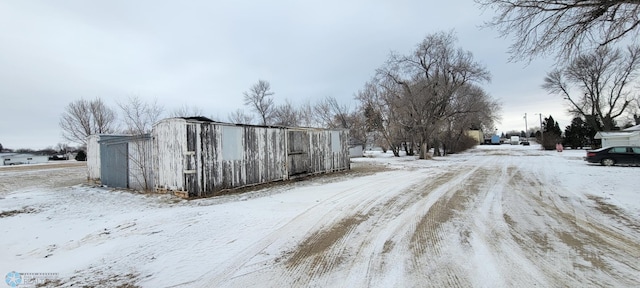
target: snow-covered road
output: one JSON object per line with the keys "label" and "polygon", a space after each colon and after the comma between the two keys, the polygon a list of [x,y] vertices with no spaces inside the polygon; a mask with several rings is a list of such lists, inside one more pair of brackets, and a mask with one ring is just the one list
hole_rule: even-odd
{"label": "snow-covered road", "polygon": [[[235,195],[186,201],[164,195],[144,195],[79,185],[68,187],[46,187],[22,184],[17,190],[0,191],[0,228],[1,232],[0,273],[57,273],[50,285],[65,287],[83,285],[113,287],[126,284],[148,287],[576,287],[594,286],[639,287],[640,282],[640,207],[638,167],[603,167],[586,164],[582,159],[585,151],[539,151],[536,146],[479,146],[466,153],[426,161],[408,157],[394,158],[382,153],[370,153],[370,157],[355,159],[350,172],[310,178]],[[8,183],[9,179],[27,179],[26,172],[0,169],[0,183]],[[75,175],[82,167],[63,170]]]}

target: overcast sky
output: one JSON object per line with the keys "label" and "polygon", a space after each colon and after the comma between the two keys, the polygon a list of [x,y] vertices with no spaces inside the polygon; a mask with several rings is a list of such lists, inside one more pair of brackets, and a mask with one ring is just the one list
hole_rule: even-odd
{"label": "overcast sky", "polygon": [[458,46],[470,51],[492,73],[492,81],[484,85],[485,90],[502,104],[502,122],[497,125],[498,131],[525,130],[524,113],[528,114],[528,127],[539,126],[539,112],[545,117],[552,114],[563,128],[571,122],[561,97],[547,94],[541,87],[545,74],[551,69],[552,59],[538,59],[529,64],[508,62],[507,51],[510,39],[500,39],[494,30],[480,27],[494,12],[481,10],[472,0],[440,1],[428,0],[272,1],[244,0],[222,1],[211,0],[175,1],[67,1],[0,0],[0,95],[3,109],[0,115],[0,143],[6,148],[26,148],[39,149],[67,142],[60,136],[59,119],[66,106],[74,100],[101,98],[113,108],[133,94],[150,101],[156,100],[169,112],[185,105],[198,107],[206,115],[225,121],[230,112],[244,108],[241,94],[260,79],[269,81],[277,103],[282,103],[288,98],[294,105],[331,96],[355,108],[354,95],[387,59],[391,51],[407,54],[428,34],[453,30],[459,39]]}

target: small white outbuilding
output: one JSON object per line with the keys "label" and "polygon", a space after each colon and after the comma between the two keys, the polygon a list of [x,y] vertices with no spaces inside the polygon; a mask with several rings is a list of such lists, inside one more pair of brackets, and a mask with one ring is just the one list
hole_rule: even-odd
{"label": "small white outbuilding", "polygon": [[640,131],[627,131],[623,130],[621,131],[601,132],[597,132],[594,139],[600,139],[602,142],[602,147],[619,146],[640,146]]}

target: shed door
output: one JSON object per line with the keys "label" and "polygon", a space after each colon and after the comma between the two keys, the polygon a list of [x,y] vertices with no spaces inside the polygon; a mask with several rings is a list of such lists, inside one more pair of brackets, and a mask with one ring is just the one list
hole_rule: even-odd
{"label": "shed door", "polygon": [[102,144],[100,148],[101,174],[101,183],[109,187],[129,188],[128,181],[128,143],[118,143],[116,144]]}
{"label": "shed door", "polygon": [[187,151],[184,156],[185,163],[184,164],[184,178],[185,188],[188,192],[188,196],[191,197],[200,196],[200,186],[198,185],[197,160],[196,153],[197,141],[196,128],[195,124],[187,125]]}
{"label": "shed door", "polygon": [[307,131],[287,131],[287,142],[288,149],[287,153],[288,169],[288,175],[290,176],[299,174],[308,173],[310,169],[309,148],[309,137]]}

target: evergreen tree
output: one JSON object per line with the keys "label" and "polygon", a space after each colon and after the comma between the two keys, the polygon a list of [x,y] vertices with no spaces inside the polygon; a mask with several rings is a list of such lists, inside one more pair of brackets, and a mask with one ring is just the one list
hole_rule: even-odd
{"label": "evergreen tree", "polygon": [[544,119],[543,126],[543,132],[541,136],[542,140],[542,145],[545,150],[554,150],[557,143],[561,143],[562,137],[562,132],[560,128],[558,123],[554,120],[551,114],[549,117]]}
{"label": "evergreen tree", "polygon": [[585,134],[587,138],[586,146],[587,145],[592,147],[599,147],[600,145],[600,140],[598,140],[594,139],[595,135],[598,131],[603,131],[603,125],[599,119],[595,116],[591,115],[586,115],[588,116],[584,119],[585,123]]}
{"label": "evergreen tree", "polygon": [[76,154],[75,160],[80,161],[86,161],[87,156],[85,152],[86,151],[81,150],[79,152],[78,150],[77,156]]}
{"label": "evergreen tree", "polygon": [[[580,148],[584,147],[587,143],[589,136],[587,135],[589,130],[590,126],[579,117],[575,117],[572,121],[571,125],[567,126],[565,132],[564,145],[572,148],[572,149],[576,148]],[[590,129],[593,130],[593,128]]]}

